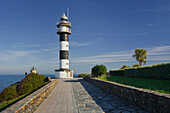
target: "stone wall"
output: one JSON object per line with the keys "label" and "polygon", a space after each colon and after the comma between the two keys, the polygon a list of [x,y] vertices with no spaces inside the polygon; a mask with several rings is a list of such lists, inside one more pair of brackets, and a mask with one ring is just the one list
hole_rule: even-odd
{"label": "stone wall", "polygon": [[159,92],[147,90],[146,89],[138,88],[121,84],[116,83],[114,82],[99,80],[98,79],[84,78],[85,80],[90,82],[104,90],[110,92],[108,93],[114,94],[122,98],[135,104],[141,108],[149,112],[156,113],[169,113],[170,111],[170,94],[159,93]]}
{"label": "stone wall", "polygon": [[46,85],[34,92],[21,100],[9,107],[2,111],[2,113],[30,113],[36,110],[36,109],[41,103],[48,95],[52,90],[57,83],[57,79],[52,79],[52,81]]}

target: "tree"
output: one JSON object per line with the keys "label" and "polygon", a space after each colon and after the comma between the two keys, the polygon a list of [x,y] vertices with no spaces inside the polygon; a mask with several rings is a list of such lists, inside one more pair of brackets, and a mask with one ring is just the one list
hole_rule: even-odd
{"label": "tree", "polygon": [[147,55],[147,51],[143,49],[138,49],[138,48],[135,50],[135,54],[132,55],[132,57],[136,58],[137,61],[139,61],[139,66],[143,65],[142,64],[142,63],[146,64]]}
{"label": "tree", "polygon": [[131,68],[129,67],[131,66],[124,65],[119,69]]}
{"label": "tree", "polygon": [[92,71],[92,76],[94,77],[98,77],[102,75],[103,74],[107,73],[107,69],[106,66],[102,65],[97,65],[93,67],[91,71]]}

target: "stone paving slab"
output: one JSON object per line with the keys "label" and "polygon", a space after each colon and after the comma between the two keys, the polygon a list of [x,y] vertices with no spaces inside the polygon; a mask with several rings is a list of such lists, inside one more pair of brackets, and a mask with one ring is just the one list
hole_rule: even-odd
{"label": "stone paving slab", "polygon": [[122,99],[115,95],[107,93],[96,86],[90,83],[85,81],[82,79],[77,78],[75,79],[59,79],[58,83],[54,88],[53,90],[48,96],[36,110],[34,113],[147,113],[147,112],[142,110],[138,107]]}
{"label": "stone paving slab", "polygon": [[75,103],[77,107],[78,113],[104,113],[100,106],[99,107],[87,92],[81,84],[79,80],[78,79],[74,82],[72,82],[72,87],[75,98]]}
{"label": "stone paving slab", "polygon": [[73,109],[71,87],[71,82],[66,82],[67,79],[59,79],[58,83],[54,88],[53,90],[37,109],[36,109],[34,113],[73,113]]}
{"label": "stone paving slab", "polygon": [[90,95],[96,103],[97,104],[100,106],[105,113],[148,113],[148,112],[143,110],[129,102],[124,100],[117,96],[109,93],[105,91],[104,91],[98,87],[86,81],[79,79],[81,80],[79,80],[82,85]]}

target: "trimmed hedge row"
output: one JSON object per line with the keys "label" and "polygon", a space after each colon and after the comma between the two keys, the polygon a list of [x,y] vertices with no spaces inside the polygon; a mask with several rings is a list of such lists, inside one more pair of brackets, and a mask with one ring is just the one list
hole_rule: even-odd
{"label": "trimmed hedge row", "polygon": [[124,70],[122,69],[118,70],[111,70],[109,71],[109,75],[114,76],[123,76],[124,74]]}
{"label": "trimmed hedge row", "polygon": [[149,78],[165,79],[170,79],[170,63],[161,63],[163,64],[159,64],[148,66],[147,66],[136,68],[125,69],[124,72],[124,76],[133,77]]}
{"label": "trimmed hedge row", "polygon": [[110,70],[109,73],[111,76],[123,76],[132,77],[145,78],[149,78],[164,79],[170,79],[170,63],[163,63],[161,64],[157,64],[149,66],[138,67],[134,68],[130,68],[122,70]]}

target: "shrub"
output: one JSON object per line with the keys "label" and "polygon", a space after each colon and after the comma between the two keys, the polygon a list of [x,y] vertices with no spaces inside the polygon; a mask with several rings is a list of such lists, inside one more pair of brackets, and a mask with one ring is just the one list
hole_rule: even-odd
{"label": "shrub", "polygon": [[124,65],[119,69],[123,69],[130,68],[130,66]]}
{"label": "shrub", "polygon": [[84,74],[79,74],[78,77],[90,77],[90,74],[88,73]]}
{"label": "shrub", "polygon": [[91,71],[92,73],[92,77],[98,77],[102,75],[102,74],[106,74],[107,73],[107,69],[106,66],[102,65],[97,65],[93,67]]}
{"label": "shrub", "polygon": [[12,85],[13,86],[10,86],[4,89],[0,94],[0,102],[6,101],[14,98],[18,96],[17,92],[16,87]]}
{"label": "shrub", "polygon": [[86,74],[79,74],[78,77],[82,77],[86,76]]}
{"label": "shrub", "polygon": [[124,70],[122,69],[118,70],[110,70],[109,73],[110,76],[123,76],[124,74]]}
{"label": "shrub", "polygon": [[33,91],[38,88],[45,84],[45,82],[48,82],[45,76],[44,75],[34,74],[36,73],[31,73],[25,77],[21,82],[16,82],[18,83],[13,84],[10,86],[4,89],[0,94],[0,102],[8,101],[9,100],[21,95],[31,93],[29,92]]}
{"label": "shrub", "polygon": [[135,64],[131,67],[139,67],[139,64]]}
{"label": "shrub", "polygon": [[34,74],[36,73],[31,73],[25,77],[19,84],[18,87],[18,91],[19,95],[21,95],[29,93],[34,90],[38,88],[44,84],[46,77],[44,75]]}
{"label": "shrub", "polygon": [[109,76],[105,75],[101,75],[100,79],[101,78],[105,78]]}

